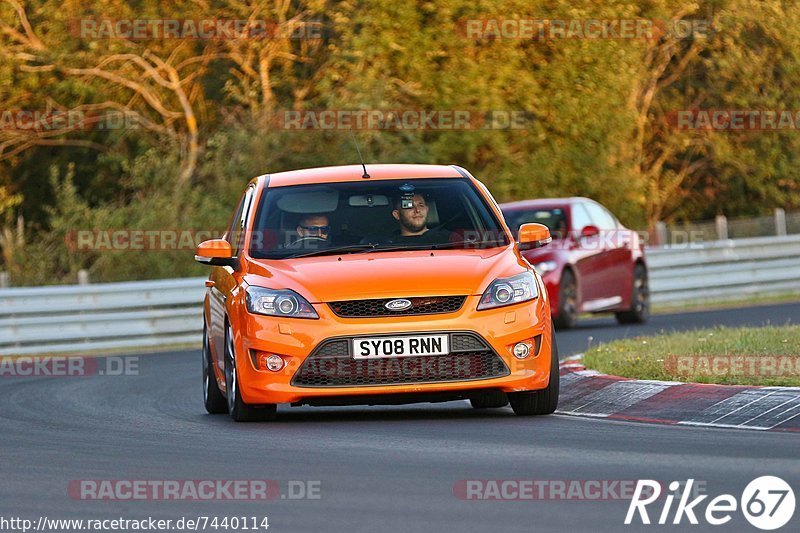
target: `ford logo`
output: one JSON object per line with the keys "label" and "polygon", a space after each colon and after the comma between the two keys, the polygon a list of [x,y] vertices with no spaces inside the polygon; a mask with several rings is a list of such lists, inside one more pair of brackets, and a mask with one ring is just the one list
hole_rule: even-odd
{"label": "ford logo", "polygon": [[402,311],[407,309],[412,306],[412,302],[407,299],[396,299],[390,301],[385,304],[385,309],[393,311]]}

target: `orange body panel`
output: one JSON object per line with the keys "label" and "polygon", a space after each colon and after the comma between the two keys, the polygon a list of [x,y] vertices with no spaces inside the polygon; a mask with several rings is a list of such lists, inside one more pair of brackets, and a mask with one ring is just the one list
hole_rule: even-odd
{"label": "orange body panel", "polygon": [[[206,293],[205,318],[214,341],[210,343],[217,386],[225,393],[224,365],[220,329],[229,321],[233,335],[240,394],[247,404],[295,403],[319,397],[467,391],[475,389],[497,389],[505,392],[538,390],[547,387],[551,373],[551,318],[547,293],[541,278],[534,273],[539,295],[537,299],[494,309],[477,311],[481,296],[495,279],[534,271],[514,244],[485,249],[392,251],[371,254],[329,255],[290,259],[256,259],[249,256],[247,241],[238,257],[238,266],[213,266],[210,279],[215,283]],[[506,364],[511,373],[502,377],[475,380],[326,387],[295,386],[290,381],[308,356],[324,341],[337,338],[426,332],[472,332],[484,339]],[[464,305],[456,312],[435,315],[356,318],[341,318],[332,311],[330,302],[361,299],[422,297],[467,296]],[[276,317],[250,313],[246,305],[244,287],[249,285],[296,291],[312,305],[320,319]],[[254,206],[267,188],[305,184],[362,181],[362,166],[347,166],[295,171],[259,177],[251,182]],[[428,165],[367,165],[371,180],[422,178],[469,178],[503,225],[502,214],[485,187],[467,173],[455,167]],[[287,364],[278,372],[255,368],[250,353],[279,354]],[[539,350],[525,359],[515,359],[512,349],[516,343],[539,338]],[[255,207],[246,215],[247,228],[253,227]]]}

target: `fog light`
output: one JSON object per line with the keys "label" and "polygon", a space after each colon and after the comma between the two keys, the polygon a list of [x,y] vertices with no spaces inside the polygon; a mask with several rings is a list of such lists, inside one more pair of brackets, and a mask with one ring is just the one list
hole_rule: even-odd
{"label": "fog light", "polygon": [[273,354],[266,357],[265,364],[266,368],[271,371],[276,372],[282,369],[284,365],[284,360],[278,355]]}
{"label": "fog light", "polygon": [[526,343],[520,342],[515,345],[513,349],[513,353],[515,357],[519,359],[523,359],[527,358],[530,352],[530,348]]}

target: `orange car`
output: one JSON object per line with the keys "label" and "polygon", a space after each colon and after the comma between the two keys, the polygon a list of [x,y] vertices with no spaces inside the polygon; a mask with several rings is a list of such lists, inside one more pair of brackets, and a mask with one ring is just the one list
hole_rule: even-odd
{"label": "orange car", "polygon": [[509,403],[517,415],[550,414],[557,408],[559,387],[557,350],[545,288],[540,277],[519,252],[550,243],[549,229],[539,224],[522,225],[517,245],[487,187],[458,166],[416,165],[372,165],[307,169],[261,176],[249,182],[224,238],[200,243],[195,260],[212,266],[204,307],[203,372],[205,408],[211,413],[229,412],[236,421],[273,419],[279,403],[310,405],[391,404],[469,399],[475,408],[503,407]]}

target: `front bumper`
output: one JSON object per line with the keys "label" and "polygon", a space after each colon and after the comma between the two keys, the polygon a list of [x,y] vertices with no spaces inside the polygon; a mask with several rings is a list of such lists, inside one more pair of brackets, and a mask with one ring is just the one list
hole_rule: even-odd
{"label": "front bumper", "polygon": [[[552,340],[549,309],[545,298],[492,310],[476,311],[480,296],[469,296],[459,312],[439,315],[384,317],[349,319],[337,317],[326,304],[314,304],[320,320],[287,319],[243,313],[242,320],[234,329],[240,392],[244,401],[251,404],[282,403],[302,403],[330,397],[356,397],[413,393],[442,393],[491,389],[507,392],[543,389],[549,384]],[[456,376],[441,380],[403,380],[355,385],[312,386],[297,380],[298,370],[319,347],[333,340],[364,336],[398,334],[457,332],[478,335],[494,353],[505,371],[488,377],[460,379]],[[251,351],[280,355],[287,364],[278,372],[257,369],[252,362]],[[511,350],[516,343],[526,341],[540,349],[522,360],[514,357]]]}

